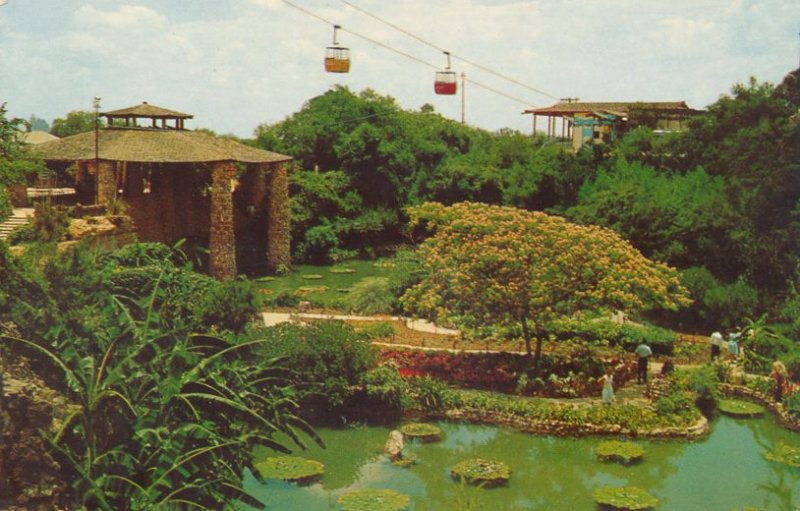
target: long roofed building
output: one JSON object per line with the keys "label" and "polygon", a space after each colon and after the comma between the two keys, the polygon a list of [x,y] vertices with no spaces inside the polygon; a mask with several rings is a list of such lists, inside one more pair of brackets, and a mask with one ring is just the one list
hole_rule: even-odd
{"label": "long roofed building", "polygon": [[108,205],[121,199],[134,223],[140,240],[172,243],[181,239],[207,241],[209,246],[209,272],[217,278],[232,278],[237,272],[237,261],[256,261],[256,266],[275,268],[290,265],[288,167],[292,157],[255,148],[203,132],[186,130],[184,122],[194,116],[144,103],[134,107],[102,113],[109,123],[104,128],[37,145],[33,149],[49,164],[75,163],[75,187],[82,202]]}

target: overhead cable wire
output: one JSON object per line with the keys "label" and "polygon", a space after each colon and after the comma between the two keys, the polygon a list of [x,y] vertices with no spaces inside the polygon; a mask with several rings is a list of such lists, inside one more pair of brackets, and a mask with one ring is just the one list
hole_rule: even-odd
{"label": "overhead cable wire", "polygon": [[[415,56],[386,44],[364,35],[339,26],[339,30],[347,33],[412,60],[434,69],[439,69],[439,67]],[[469,82],[481,88],[527,106],[534,104],[532,103],[515,97],[491,87],[480,83],[468,78],[464,78]],[[289,0],[281,0],[286,4],[312,17],[332,26],[337,26],[337,24],[311,11],[296,4]]]}
{"label": "overhead cable wire", "polygon": [[[448,51],[435,44],[428,41],[417,35],[362,8],[347,0],[340,0],[341,2],[362,13],[418,41],[439,51],[444,52]],[[513,78],[493,70],[487,67],[450,52],[452,57],[476,68],[511,82],[517,85],[552,99],[559,99],[556,97],[546,92],[530,86]]]}

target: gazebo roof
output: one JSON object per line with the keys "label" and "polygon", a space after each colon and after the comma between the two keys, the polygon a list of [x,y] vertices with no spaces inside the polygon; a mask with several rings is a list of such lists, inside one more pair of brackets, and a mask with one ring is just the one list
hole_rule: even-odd
{"label": "gazebo roof", "polygon": [[131,107],[105,112],[99,114],[108,118],[126,118],[131,117],[154,118],[167,118],[174,119],[176,118],[189,119],[193,118],[193,115],[175,111],[153,105],[143,101],[142,104]]}
{"label": "gazebo roof", "polygon": [[35,131],[21,133],[18,137],[18,139],[28,144],[39,144],[50,141],[58,140],[58,137],[44,131],[40,131]]}
{"label": "gazebo roof", "polygon": [[[229,139],[221,138],[199,131],[177,130],[146,130],[109,128],[98,130],[98,159],[111,161],[177,163],[204,163],[228,161],[246,163],[268,163],[288,161],[293,159],[289,156],[254,148]],[[46,161],[90,161],[95,159],[95,132],[87,132],[32,146],[32,150]]]}

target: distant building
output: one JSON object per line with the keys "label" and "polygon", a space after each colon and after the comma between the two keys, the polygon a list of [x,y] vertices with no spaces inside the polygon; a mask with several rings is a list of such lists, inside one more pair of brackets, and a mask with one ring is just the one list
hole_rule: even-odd
{"label": "distant building", "polygon": [[[547,117],[547,136],[571,139],[573,150],[577,151],[583,144],[608,142],[633,127],[646,126],[656,131],[679,131],[684,129],[687,119],[701,111],[689,108],[684,101],[670,102],[572,102],[564,101],[549,107],[525,110],[524,114],[533,114],[533,130],[536,134],[537,117]],[[558,128],[560,123],[560,135]]]}

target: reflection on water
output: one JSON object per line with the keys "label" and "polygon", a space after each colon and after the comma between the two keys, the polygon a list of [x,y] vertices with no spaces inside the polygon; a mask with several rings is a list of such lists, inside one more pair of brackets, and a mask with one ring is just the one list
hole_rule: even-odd
{"label": "reflection on water", "polygon": [[[262,484],[246,472],[245,488],[266,503],[266,510],[295,511],[335,510],[338,496],[351,490],[367,488],[389,488],[411,495],[411,511],[467,510],[508,510],[595,509],[591,496],[594,488],[607,484],[640,486],[661,500],[657,509],[691,511],[728,511],[746,506],[783,511],[800,511],[800,471],[765,459],[761,453],[782,442],[800,446],[800,436],[775,426],[771,419],[736,420],[723,417],[715,422],[710,437],[697,442],[667,441],[640,441],[646,448],[644,462],[633,466],[599,463],[593,451],[602,438],[561,438],[533,436],[506,429],[487,426],[441,422],[445,437],[442,442],[410,445],[418,462],[409,468],[394,467],[381,452],[390,429],[385,427],[362,427],[350,429],[323,429],[319,431],[327,446],[326,450],[314,446],[300,455],[324,462],[327,471],[320,482],[306,487],[272,481]],[[483,457],[504,461],[512,467],[512,478],[507,486],[484,490],[459,485],[450,478],[448,468],[464,458]]]}

